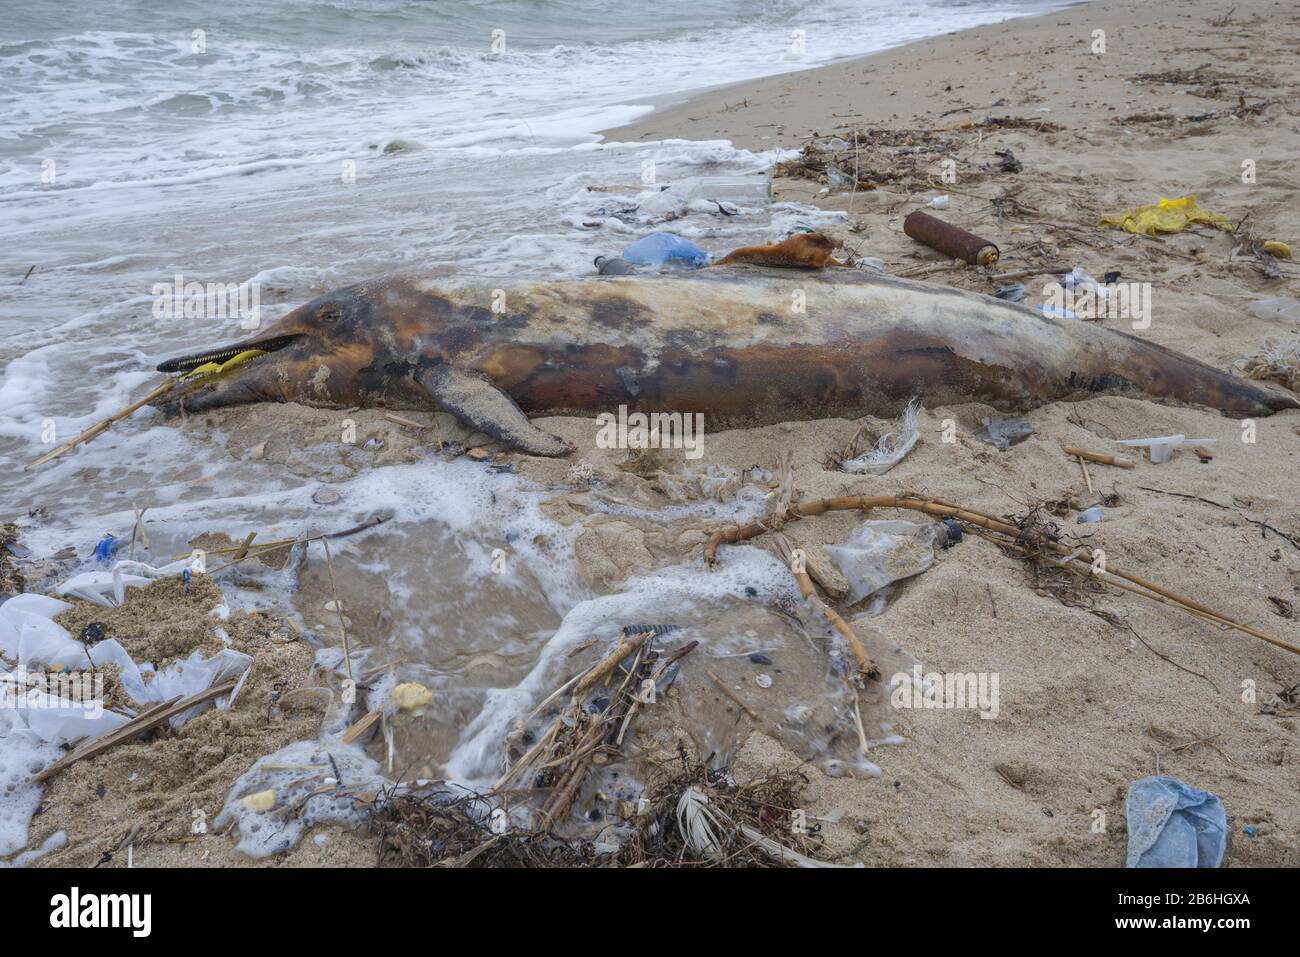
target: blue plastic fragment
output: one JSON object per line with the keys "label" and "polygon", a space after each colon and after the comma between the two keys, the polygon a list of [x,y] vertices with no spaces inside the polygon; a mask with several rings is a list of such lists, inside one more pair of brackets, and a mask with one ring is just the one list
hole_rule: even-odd
{"label": "blue plastic fragment", "polygon": [[1061,318],[1073,320],[1077,320],[1078,316],[1072,310],[1062,307],[1053,305],[1049,303],[1044,303],[1042,307],[1042,311],[1044,315],[1050,318]]}
{"label": "blue plastic fragment", "polygon": [[115,554],[127,541],[123,539],[118,539],[109,534],[99,541],[96,546],[94,552],[94,558],[101,562],[109,562]]}
{"label": "blue plastic fragment", "polygon": [[1191,787],[1173,776],[1151,776],[1130,784],[1126,801],[1128,839],[1127,868],[1180,867],[1216,868],[1220,866],[1225,848],[1227,829],[1225,811],[1217,795]]}

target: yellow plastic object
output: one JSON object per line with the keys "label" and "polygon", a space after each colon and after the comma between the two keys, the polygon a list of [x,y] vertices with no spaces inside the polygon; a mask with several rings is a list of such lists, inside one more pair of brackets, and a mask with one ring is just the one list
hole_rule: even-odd
{"label": "yellow plastic object", "polygon": [[230,370],[266,354],[265,350],[249,349],[241,352],[222,363],[211,362],[203,363],[181,376],[181,380],[210,376]]}
{"label": "yellow plastic object", "polygon": [[1292,251],[1290,247],[1287,243],[1276,240],[1271,240],[1263,243],[1264,251],[1277,258],[1292,259]]}
{"label": "yellow plastic object", "polygon": [[276,802],[276,796],[274,790],[268,789],[242,797],[239,802],[247,809],[256,813],[264,813],[274,809]]}
{"label": "yellow plastic object", "polygon": [[1205,224],[1230,232],[1234,229],[1227,217],[1207,210],[1199,206],[1194,195],[1171,200],[1161,197],[1157,204],[1136,207],[1103,216],[1099,221],[1099,225],[1115,227],[1133,233],[1148,235],[1179,232],[1192,224]]}
{"label": "yellow plastic object", "polygon": [[393,690],[392,695],[393,704],[401,711],[414,711],[431,703],[433,699],[433,694],[431,690],[420,684],[411,682],[397,685]]}

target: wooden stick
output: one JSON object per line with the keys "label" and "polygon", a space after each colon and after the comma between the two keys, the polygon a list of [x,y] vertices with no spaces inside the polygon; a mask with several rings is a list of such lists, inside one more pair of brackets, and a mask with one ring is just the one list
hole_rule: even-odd
{"label": "wooden stick", "polygon": [[751,708],[735,693],[729,688],[723,680],[712,671],[706,670],[706,674],[715,684],[729,699],[746,713],[755,723],[760,723],[759,715]]}
{"label": "wooden stick", "polygon": [[195,706],[232,691],[238,683],[238,679],[233,679],[184,699],[175,698],[154,707],[138,716],[107,735],[101,736],[69,753],[34,777],[35,782],[42,782],[77,761],[99,754],[140,734],[153,729]]}
{"label": "wooden stick", "polygon": [[[324,548],[327,561],[327,571],[336,612],[339,621],[346,671],[349,680],[353,680],[350,651],[344,616],[343,607],[338,597],[332,565],[332,559],[327,538],[322,537],[321,541]],[[230,564],[241,559],[237,557]]]}
{"label": "wooden stick", "polygon": [[1094,494],[1094,490],[1085,460],[1082,456],[1075,456],[1081,470],[1089,494]]}
{"label": "wooden stick", "polygon": [[383,713],[382,709],[377,709],[369,712],[348,729],[340,739],[342,743],[349,744],[355,741],[371,727],[376,723]]}
{"label": "wooden stick", "polygon": [[1094,452],[1072,446],[1064,446],[1065,454],[1097,463],[1129,469],[1135,468],[1135,462],[1109,454]]}
{"label": "wooden stick", "polygon": [[775,540],[778,548],[787,564],[791,569],[802,597],[807,601],[811,601],[836,631],[846,640],[862,674],[869,676],[878,675],[878,670],[856,633],[839,614],[823,602],[816,593],[814,584],[808,572],[796,567],[794,552],[787,537],[777,533]]}
{"label": "wooden stick", "polygon": [[419,430],[424,430],[430,427],[426,426],[412,420],[395,414],[396,413],[386,412],[384,418],[402,426]]}
{"label": "wooden stick", "polygon": [[256,530],[247,534],[238,548],[234,558],[236,561],[246,556],[248,552],[253,540],[257,534]]}
{"label": "wooden stick", "polygon": [[636,651],[654,634],[653,630],[648,630],[628,640],[621,634],[619,646],[585,674],[575,687],[573,694],[577,696],[590,689],[612,671],[623,660]]}
{"label": "wooden stick", "polygon": [[[953,518],[971,525],[1000,533],[1016,542],[1032,542],[1060,554],[1070,554],[1070,548],[1063,544],[976,511],[937,499],[905,494],[901,495],[851,496],[823,499],[791,505],[786,516],[786,522],[835,510],[868,510],[876,508],[899,508],[919,511],[942,518]],[[1113,585],[1112,577],[1118,577],[1169,599],[1190,613],[1199,612],[1233,628],[1299,655],[1300,648],[1267,633],[1222,614],[1196,601],[1136,575],[1113,566],[1108,566],[1106,576],[1100,580]],[[704,549],[705,562],[712,565],[716,559],[716,550],[722,544],[749,540],[770,530],[762,521],[743,526],[720,529],[711,536]]]}
{"label": "wooden stick", "polygon": [[156,387],[145,396],[96,424],[62,445],[24,466],[24,471],[28,471],[45,463],[102,434],[115,422],[127,417],[140,408],[172,389],[178,380],[168,379]]}

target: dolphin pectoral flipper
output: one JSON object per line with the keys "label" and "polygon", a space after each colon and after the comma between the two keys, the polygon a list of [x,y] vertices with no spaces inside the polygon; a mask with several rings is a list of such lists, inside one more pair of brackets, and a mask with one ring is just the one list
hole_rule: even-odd
{"label": "dolphin pectoral flipper", "polygon": [[514,449],[533,455],[556,457],[566,455],[574,449],[568,443],[535,427],[511,397],[486,379],[453,368],[446,364],[438,364],[418,374],[417,379],[439,407],[455,416],[460,421]]}

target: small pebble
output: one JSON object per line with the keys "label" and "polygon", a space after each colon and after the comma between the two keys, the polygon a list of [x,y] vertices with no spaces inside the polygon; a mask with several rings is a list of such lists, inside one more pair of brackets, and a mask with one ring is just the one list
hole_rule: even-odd
{"label": "small pebble", "polygon": [[749,662],[758,665],[769,666],[773,664],[773,660],[767,655],[760,653],[753,653],[748,656]]}

